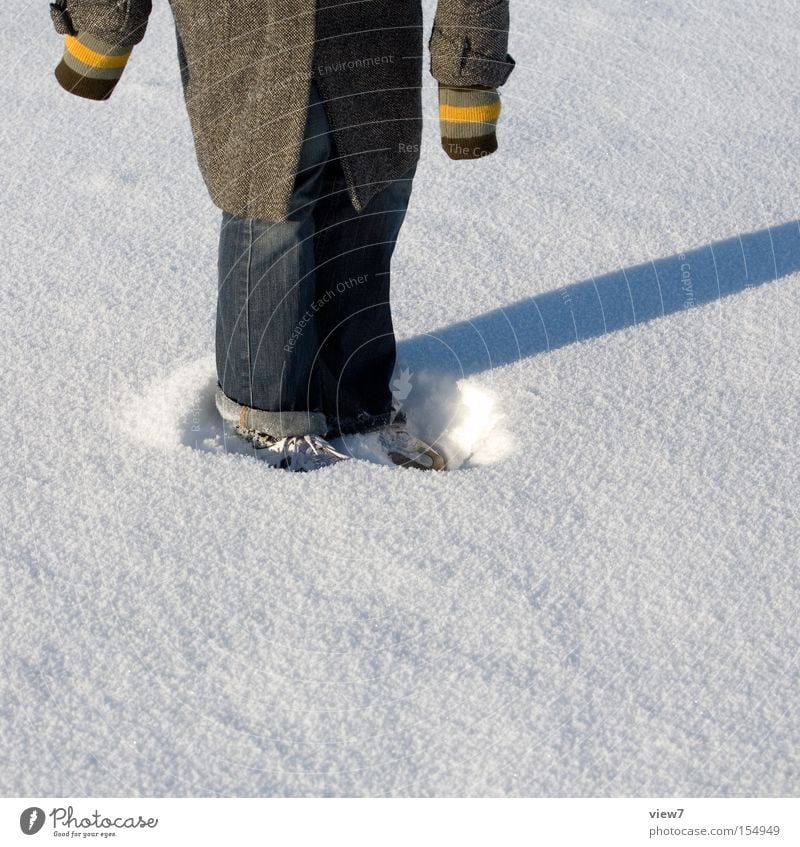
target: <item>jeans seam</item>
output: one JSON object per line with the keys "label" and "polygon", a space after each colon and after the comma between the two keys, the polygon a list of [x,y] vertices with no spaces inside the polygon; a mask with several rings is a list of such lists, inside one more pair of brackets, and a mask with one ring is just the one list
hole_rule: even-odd
{"label": "jeans seam", "polygon": [[245,280],[245,323],[248,378],[248,391],[249,405],[253,406],[253,374],[250,341],[250,328],[249,309],[251,292],[250,291],[250,282],[252,261],[253,245],[253,219],[248,217],[248,250]]}

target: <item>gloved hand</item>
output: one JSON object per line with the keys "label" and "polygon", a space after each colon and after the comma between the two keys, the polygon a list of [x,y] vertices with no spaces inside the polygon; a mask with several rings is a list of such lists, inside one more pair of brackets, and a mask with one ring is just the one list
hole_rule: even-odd
{"label": "gloved hand", "polygon": [[55,72],[56,78],[63,88],[79,96],[96,100],[104,100],[109,97],[121,76],[130,55],[131,47],[143,38],[152,0],[128,0],[124,3],[117,0],[56,0],[50,3],[51,18],[56,32],[65,35],[65,48],[63,57]]}
{"label": "gloved hand", "polygon": [[459,88],[446,86],[439,84],[440,125],[442,146],[450,158],[457,160],[480,158],[497,151],[496,125],[501,111],[501,102],[497,89],[482,87]]}

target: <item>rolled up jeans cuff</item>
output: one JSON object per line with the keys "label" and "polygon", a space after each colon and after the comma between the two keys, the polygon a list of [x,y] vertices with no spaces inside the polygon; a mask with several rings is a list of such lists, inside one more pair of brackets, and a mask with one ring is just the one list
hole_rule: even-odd
{"label": "rolled up jeans cuff", "polygon": [[220,387],[217,387],[215,398],[217,408],[223,420],[239,425],[243,428],[257,431],[277,439],[296,436],[311,435],[323,436],[328,428],[325,415],[321,412],[299,411],[284,411],[278,412],[262,410],[240,404],[225,394]]}

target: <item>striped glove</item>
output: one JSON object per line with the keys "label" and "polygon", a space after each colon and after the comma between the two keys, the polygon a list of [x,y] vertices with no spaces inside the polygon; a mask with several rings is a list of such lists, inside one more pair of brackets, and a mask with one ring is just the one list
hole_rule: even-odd
{"label": "striped glove", "polygon": [[497,151],[496,125],[501,109],[500,98],[496,88],[476,87],[465,88],[446,86],[439,84],[440,124],[442,146],[450,158],[456,160],[477,159]]}
{"label": "striped glove", "polygon": [[63,88],[76,95],[93,100],[108,99],[121,76],[129,58],[132,46],[140,41],[143,36],[151,4],[150,0],[122,4],[108,0],[102,3],[95,0],[56,0],[50,3],[51,18],[56,32],[65,35],[65,47],[62,59],[55,71],[56,79]]}

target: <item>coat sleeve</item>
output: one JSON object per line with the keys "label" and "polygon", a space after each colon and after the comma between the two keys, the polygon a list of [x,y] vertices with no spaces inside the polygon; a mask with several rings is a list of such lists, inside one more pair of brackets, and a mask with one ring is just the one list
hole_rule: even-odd
{"label": "coat sleeve", "polygon": [[509,24],[509,0],[439,0],[429,46],[431,55],[431,72],[441,85],[452,87],[480,86],[487,88],[496,88],[504,83],[513,69],[514,61],[507,52]]}
{"label": "coat sleeve", "polygon": [[143,39],[151,8],[151,0],[57,0],[50,4],[51,17],[56,31],[65,36],[64,54],[55,71],[56,79],[65,90],[82,97],[95,100],[109,99],[129,59],[132,47]]}

